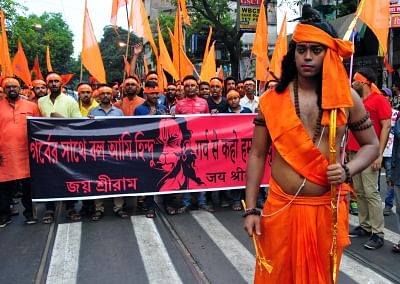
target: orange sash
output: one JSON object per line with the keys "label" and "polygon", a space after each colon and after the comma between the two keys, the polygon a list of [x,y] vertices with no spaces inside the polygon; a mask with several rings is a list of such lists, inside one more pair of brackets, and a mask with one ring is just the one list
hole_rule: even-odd
{"label": "orange sash", "polygon": [[[314,144],[311,138],[304,127],[301,121],[296,114],[290,96],[288,88],[284,93],[280,94],[272,91],[260,98],[260,108],[265,118],[266,122],[273,144],[284,160],[297,172],[311,182],[324,186],[328,186],[326,171],[328,165],[328,161]],[[276,114],[279,109],[279,115]]]}

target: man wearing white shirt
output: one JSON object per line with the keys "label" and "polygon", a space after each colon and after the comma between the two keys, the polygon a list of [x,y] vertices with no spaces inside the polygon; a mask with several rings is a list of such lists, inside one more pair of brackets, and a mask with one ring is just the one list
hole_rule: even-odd
{"label": "man wearing white shirt", "polygon": [[251,78],[246,78],[243,83],[244,85],[244,90],[245,96],[240,100],[240,104],[241,106],[249,108],[253,113],[257,113],[258,111],[259,97],[255,96],[255,92],[256,84],[255,80]]}

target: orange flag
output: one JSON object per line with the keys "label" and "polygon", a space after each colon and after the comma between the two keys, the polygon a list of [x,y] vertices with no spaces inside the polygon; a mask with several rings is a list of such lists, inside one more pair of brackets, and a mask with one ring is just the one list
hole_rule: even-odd
{"label": "orange flag", "polygon": [[36,55],[34,60],[34,64],[32,68],[31,73],[34,73],[35,75],[35,79],[45,80],[44,79],[40,69],[39,60],[37,55]]}
{"label": "orange flag", "polygon": [[179,7],[182,12],[183,16],[183,19],[185,24],[190,26],[191,25],[190,20],[187,9],[186,4],[186,0],[178,0],[179,4]]}
{"label": "orange flag", "polygon": [[[195,71],[195,67],[187,56],[185,52],[181,46],[178,53],[180,65],[177,71],[179,75],[180,80],[182,80],[185,76],[189,75],[193,75]],[[171,39],[171,43],[173,47],[178,46],[178,42],[177,40],[169,29],[168,30]]]}
{"label": "orange flag", "polygon": [[47,70],[48,72],[52,72],[53,70],[51,62],[51,60],[49,46],[47,46],[46,49],[46,58]]}
{"label": "orange flag", "polygon": [[264,0],[261,3],[260,10],[257,22],[256,32],[254,38],[252,52],[256,57],[256,79],[262,81],[266,81],[268,74],[269,59],[268,56],[268,30],[267,21],[264,3]]}
{"label": "orange flag", "polygon": [[276,79],[272,77],[280,78],[281,74],[281,62],[283,58],[286,54],[288,49],[287,34],[287,30],[286,13],[285,13],[281,26],[281,28],[276,42],[271,61],[269,68],[269,73],[268,80],[272,79]]}
{"label": "orange flag", "polygon": [[215,46],[215,41],[214,41],[211,46],[209,51],[208,54],[206,61],[204,62],[203,63],[201,68],[200,79],[203,81],[209,82],[212,77],[215,77],[216,73]]}
{"label": "orange flag", "polygon": [[385,0],[384,1],[380,0],[361,0],[358,6],[356,14],[361,10],[359,17],[373,32],[377,38],[385,56],[387,53],[387,46],[389,27],[390,17],[390,13],[389,9],[390,5],[389,1]]}
{"label": "orange flag", "polygon": [[176,70],[170,57],[162,35],[158,19],[157,21],[158,39],[159,46],[159,50],[158,65],[162,65],[160,66],[171,75],[175,80],[179,80],[179,76]]}
{"label": "orange flag", "polygon": [[140,9],[142,20],[143,20],[144,36],[149,42],[152,47],[154,54],[158,54],[158,51],[153,37],[151,28],[149,22],[148,17],[143,1],[140,1]]}
{"label": "orange flag", "polygon": [[127,0],[113,0],[112,2],[112,6],[111,17],[110,21],[114,27],[115,31],[117,28],[117,16],[119,8],[128,4],[130,2]]}
{"label": "orange flag", "polygon": [[174,36],[177,40],[180,46],[184,47],[185,46],[183,30],[182,26],[180,10],[178,8],[176,11],[176,14],[174,26]]}
{"label": "orange flag", "polygon": [[100,83],[106,83],[105,71],[100,50],[98,43],[96,39],[91,21],[89,15],[87,7],[87,1],[85,1],[85,12],[83,26],[83,35],[82,46],[81,59],[82,63],[92,76],[96,78]]}
{"label": "orange flag", "polygon": [[224,71],[222,65],[221,65],[218,70],[216,76],[217,77],[221,79],[222,80],[226,79],[225,78]]}
{"label": "orange flag", "polygon": [[129,25],[132,29],[136,36],[140,37],[144,37],[145,35],[145,29],[144,24],[143,13],[141,10],[141,4],[142,0],[132,0],[131,5],[129,23]]}
{"label": "orange flag", "polygon": [[25,84],[27,86],[31,86],[31,76],[29,68],[27,59],[24,52],[21,42],[18,39],[18,48],[17,52],[14,57],[12,63],[12,67],[15,75],[21,79]]}
{"label": "orange flag", "polygon": [[8,42],[7,35],[5,27],[5,16],[2,10],[0,10],[0,23],[1,27],[0,44],[0,57],[1,75],[4,77],[12,77],[13,73],[10,55],[9,52]]}
{"label": "orange flag", "polygon": [[125,55],[123,55],[124,63],[124,70],[128,77],[130,74],[130,68],[131,68],[130,64],[127,59]]}
{"label": "orange flag", "polygon": [[212,35],[212,28],[210,25],[209,30],[209,32],[206,43],[205,48],[205,49],[203,57],[203,64],[206,60],[208,55],[211,39]]}
{"label": "orange flag", "polygon": [[72,78],[73,78],[75,74],[73,73],[69,73],[67,74],[63,74],[61,75],[62,83],[63,86],[68,84]]}
{"label": "orange flag", "polygon": [[158,58],[157,61],[157,68],[158,80],[158,84],[160,89],[163,90],[167,87],[168,82],[167,81],[166,76],[160,63],[159,62]]}

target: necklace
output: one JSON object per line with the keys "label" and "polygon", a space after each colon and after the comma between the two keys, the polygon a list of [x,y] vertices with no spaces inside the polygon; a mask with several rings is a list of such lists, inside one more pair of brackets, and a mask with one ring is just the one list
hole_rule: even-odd
{"label": "necklace", "polygon": [[[293,82],[294,102],[296,113],[300,120],[301,120],[301,118],[300,113],[301,115],[300,109],[298,91],[298,82],[296,78]],[[316,125],[312,140],[315,145],[316,140],[319,136],[321,132],[322,126],[321,128],[322,113],[323,113],[321,108],[319,107],[318,106],[319,110],[318,117],[316,123]]]}

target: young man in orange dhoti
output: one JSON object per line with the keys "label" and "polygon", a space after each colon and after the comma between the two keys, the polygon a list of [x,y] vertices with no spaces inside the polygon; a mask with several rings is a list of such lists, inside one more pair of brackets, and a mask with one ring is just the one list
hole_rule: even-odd
{"label": "young man in orange dhoti", "polygon": [[[270,90],[260,98],[259,113],[255,121],[254,137],[247,170],[246,204],[244,228],[251,237],[254,233],[257,250],[255,283],[331,283],[336,282],[342,249],[350,243],[348,236],[348,209],[346,197],[350,187],[345,183],[355,174],[366,168],[378,157],[378,142],[370,120],[358,95],[351,91],[347,75],[340,57],[349,57],[353,51],[351,42],[339,40],[333,28],[313,15],[313,19],[304,19],[297,25],[287,54],[282,63],[282,76],[275,90]],[[262,212],[256,210],[256,199],[264,171],[265,161],[270,145],[273,149],[269,195]],[[340,157],[340,145],[345,133],[346,125],[353,129],[361,148],[354,159],[347,164],[342,164]],[[332,109],[337,109],[336,130],[336,147],[329,148],[329,136],[330,114]],[[337,216],[337,223],[334,220],[331,207],[331,185],[337,190]],[[328,164],[328,156],[336,150],[336,161]],[[332,247],[337,257],[333,262],[331,258]],[[337,233],[333,233],[333,223],[337,224]]]}

